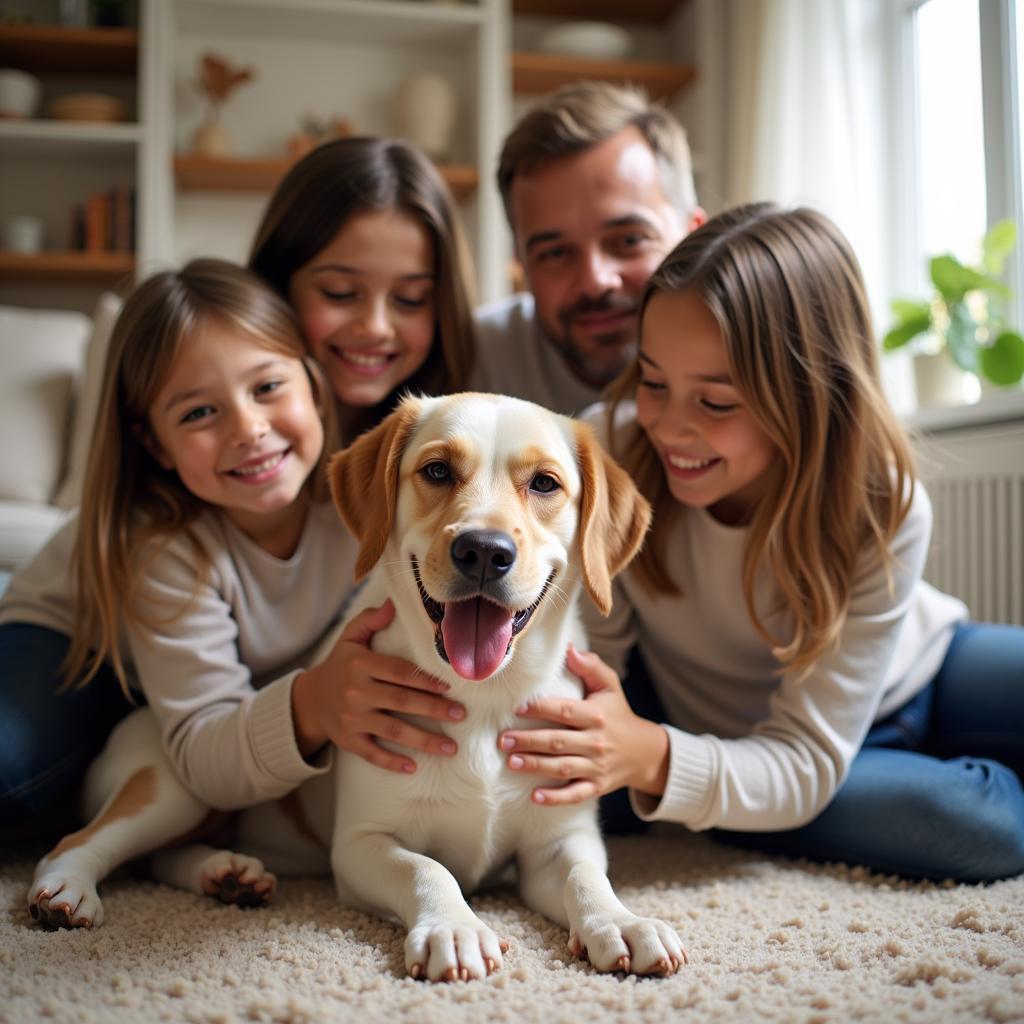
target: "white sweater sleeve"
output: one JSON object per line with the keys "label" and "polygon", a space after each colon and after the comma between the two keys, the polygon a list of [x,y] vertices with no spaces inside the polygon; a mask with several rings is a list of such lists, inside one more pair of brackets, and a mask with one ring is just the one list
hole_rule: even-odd
{"label": "white sweater sleeve", "polygon": [[768,715],[754,726],[748,736],[732,739],[693,734],[666,725],[670,740],[670,764],[666,790],[660,799],[632,792],[633,806],[645,819],[676,821],[696,830],[713,827],[751,831],[792,829],[811,820],[826,807],[844,780],[872,722],[882,697],[886,675],[923,569],[931,528],[931,507],[922,489],[892,544],[892,589],[884,568],[877,560],[862,566],[854,585],[848,616],[835,650],[821,659],[810,675],[800,680],[787,673],[772,696]]}
{"label": "white sweater sleeve", "polygon": [[128,630],[128,644],[141,687],[159,723],[165,747],[185,785],[213,808],[230,811],[282,796],[307,779],[328,769],[327,754],[315,765],[306,762],[297,748],[291,713],[291,686],[297,671],[283,675],[256,691],[249,669],[240,661],[237,643],[240,628],[220,590],[216,567],[196,591],[196,558],[188,542],[183,539],[167,546],[148,563],[137,597],[141,611],[158,616],[155,628]]}

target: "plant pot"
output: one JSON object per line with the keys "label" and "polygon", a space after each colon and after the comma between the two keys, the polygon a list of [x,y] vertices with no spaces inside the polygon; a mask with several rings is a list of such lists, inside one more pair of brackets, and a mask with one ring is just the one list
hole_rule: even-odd
{"label": "plant pot", "polygon": [[971,375],[958,367],[944,351],[933,354],[918,354],[914,356],[913,363],[916,393],[918,405],[922,407],[946,407],[964,405],[967,401]]}

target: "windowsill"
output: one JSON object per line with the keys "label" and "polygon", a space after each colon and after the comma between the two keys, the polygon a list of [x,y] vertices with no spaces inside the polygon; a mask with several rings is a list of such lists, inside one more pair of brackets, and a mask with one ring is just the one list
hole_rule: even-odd
{"label": "windowsill", "polygon": [[903,418],[905,425],[914,430],[927,433],[938,433],[1024,419],[1024,390],[986,391],[978,403],[967,405],[943,407],[920,408]]}

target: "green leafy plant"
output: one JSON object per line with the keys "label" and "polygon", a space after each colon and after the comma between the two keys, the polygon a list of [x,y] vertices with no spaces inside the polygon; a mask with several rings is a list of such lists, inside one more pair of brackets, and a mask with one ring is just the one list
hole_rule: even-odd
{"label": "green leafy plant", "polygon": [[997,385],[1009,387],[1019,384],[1024,376],[1024,336],[1001,321],[1002,303],[1012,295],[1001,279],[1006,261],[1016,242],[1016,229],[1013,221],[1005,220],[994,225],[983,238],[981,265],[967,266],[948,253],[929,260],[930,277],[936,293],[928,301],[894,300],[890,306],[896,320],[883,340],[883,350],[890,351],[900,349],[918,337],[929,334],[937,339],[956,365],[966,371],[981,375]]}

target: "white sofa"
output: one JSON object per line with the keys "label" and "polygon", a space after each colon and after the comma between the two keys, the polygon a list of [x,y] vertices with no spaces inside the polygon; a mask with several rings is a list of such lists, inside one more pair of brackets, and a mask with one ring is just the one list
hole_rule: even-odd
{"label": "white sofa", "polygon": [[0,306],[0,451],[0,574],[8,573],[30,559],[78,503],[101,382],[109,334],[122,302],[117,296],[106,292],[100,299],[93,318],[77,312]]}

